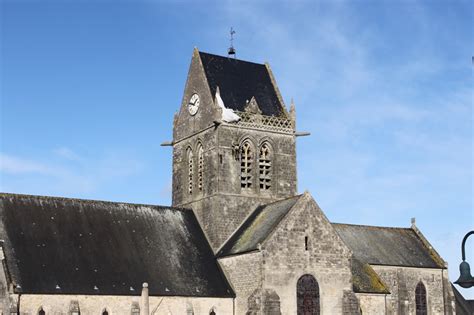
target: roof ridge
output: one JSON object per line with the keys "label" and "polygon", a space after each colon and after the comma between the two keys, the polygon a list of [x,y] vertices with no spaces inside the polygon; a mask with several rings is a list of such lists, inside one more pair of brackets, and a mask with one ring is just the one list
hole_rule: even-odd
{"label": "roof ridge", "polygon": [[149,207],[158,210],[157,208],[163,208],[173,210],[178,210],[182,211],[184,210],[188,211],[191,210],[186,208],[180,207],[175,207],[171,206],[157,205],[140,203],[136,203],[117,201],[111,201],[95,199],[89,199],[58,196],[36,195],[28,194],[12,193],[0,192],[0,200],[4,197],[29,198],[33,198],[45,200],[46,199],[51,199],[69,201],[74,201],[86,203],[91,203],[98,202],[96,203],[116,204],[120,204],[139,207],[142,206]]}
{"label": "roof ridge", "polygon": [[303,196],[305,194],[300,194],[296,195],[282,199],[261,205],[261,207],[265,207],[271,205],[276,204],[280,202],[286,201],[294,198],[298,198]]}
{"label": "roof ridge", "polygon": [[331,222],[330,221],[331,225],[350,226],[364,227],[380,229],[389,229],[406,230],[413,230],[409,227],[399,227],[383,226],[371,225],[357,224],[345,223]]}
{"label": "roof ridge", "polygon": [[199,51],[199,54],[204,54],[209,55],[215,57],[226,59],[230,59],[231,60],[240,62],[249,63],[261,66],[265,66],[265,63],[259,63],[251,61],[244,60],[242,59],[232,58],[215,54],[210,53],[201,51]]}
{"label": "roof ridge", "polygon": [[294,203],[280,218],[281,219],[275,221],[275,226],[270,230],[269,230],[267,235],[263,238],[262,243],[266,241],[272,232],[280,223],[297,203],[299,198],[303,196],[304,194],[289,197],[269,203],[257,206],[254,210],[249,213],[249,214],[227,239],[224,242],[219,248],[216,253],[216,257],[220,258],[236,254],[240,254],[244,252],[250,252],[256,249],[247,250],[229,254],[228,252],[235,246],[238,239],[242,236],[243,232],[249,229],[253,225],[246,226],[246,224],[254,222],[262,213],[269,206],[275,205],[282,202],[291,200],[296,199]]}

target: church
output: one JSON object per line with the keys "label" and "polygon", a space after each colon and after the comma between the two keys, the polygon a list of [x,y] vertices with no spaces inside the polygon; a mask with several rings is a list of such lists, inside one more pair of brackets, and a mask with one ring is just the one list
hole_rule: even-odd
{"label": "church", "polygon": [[0,298],[2,314],[41,315],[49,314],[92,315],[138,314],[175,315],[279,315],[394,314],[406,315],[471,314],[470,306],[448,280],[447,264],[418,229],[413,219],[410,227],[382,227],[334,223],[329,220],[309,192],[299,194],[297,188],[296,139],[303,134],[296,131],[295,105],[286,108],[269,64],[260,64],[202,52],[194,49],[181,105],[174,117],[172,142],[162,144],[173,147],[172,206],[163,206],[4,193],[0,194]]}

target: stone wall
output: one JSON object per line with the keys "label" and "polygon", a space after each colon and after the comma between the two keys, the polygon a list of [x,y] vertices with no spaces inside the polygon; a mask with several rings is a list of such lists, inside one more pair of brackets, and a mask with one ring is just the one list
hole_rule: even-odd
{"label": "stone wall", "polygon": [[[295,137],[291,129],[284,132],[266,129],[257,124],[253,127],[243,127],[221,122],[221,110],[214,102],[198,52],[195,48],[193,55],[180,108],[174,119],[173,130],[173,206],[193,208],[214,250],[218,248],[235,230],[249,213],[259,205],[295,195],[297,190],[296,183],[296,158]],[[251,189],[241,189],[240,162],[238,155],[239,146],[245,138],[253,143],[253,184]],[[272,184],[270,190],[260,190],[258,179],[258,148],[265,140],[271,147],[272,172]],[[197,151],[198,143],[202,144],[204,151],[203,184],[202,191],[197,187]],[[200,96],[200,108],[194,116],[188,113],[188,101],[195,92]],[[192,193],[189,193],[189,167],[187,153],[189,149],[193,150],[194,159],[193,186]]]}
{"label": "stone wall", "polygon": [[383,266],[372,266],[373,268],[388,287],[391,294],[387,296],[387,314],[415,315],[415,290],[417,285],[420,281],[425,285],[427,296],[427,306],[429,315],[444,314],[452,314],[450,305],[450,301],[445,301],[445,296],[444,291],[447,289],[443,280],[443,274],[448,271],[441,269]]}
{"label": "stone wall", "polygon": [[[295,139],[294,135],[280,133],[268,131],[239,128],[229,125],[222,124],[215,128],[208,128],[175,144],[173,151],[173,206],[192,208],[195,212],[214,250],[218,248],[236,229],[251,212],[259,205],[296,195],[297,189]],[[252,165],[253,171],[253,184],[251,189],[241,189],[240,173],[239,146],[245,138],[250,140],[253,146],[254,158]],[[272,187],[268,190],[260,190],[258,179],[258,148],[264,142],[269,143],[271,148],[272,164]],[[199,143],[204,149],[203,187],[200,191],[197,186],[197,157],[196,152]],[[189,168],[187,154],[188,149],[194,150],[193,177],[194,186],[191,195],[189,191]]]}
{"label": "stone wall", "polygon": [[[22,295],[20,301],[20,315],[36,315],[42,306],[46,314],[57,315],[69,314],[71,303],[78,303],[81,314],[87,315],[100,314],[106,309],[110,315],[131,315],[132,306],[140,302],[140,296],[97,296],[75,295]],[[150,297],[150,314],[161,315],[188,315],[193,314],[198,315],[208,315],[212,309],[218,315],[224,315],[233,314],[233,298],[198,298],[176,297]]]}
{"label": "stone wall", "polygon": [[262,307],[261,303],[262,299],[261,293],[262,283],[262,252],[253,252],[240,255],[226,257],[219,259],[219,262],[236,295],[235,307],[236,313],[234,314],[248,314],[250,315],[259,314]]}
{"label": "stone wall", "polygon": [[9,286],[6,274],[6,263],[4,255],[4,252],[2,247],[0,247],[0,261],[1,265],[0,270],[0,310],[2,314],[8,314],[10,310],[10,307],[14,299],[10,296],[9,291]]}
{"label": "stone wall", "polygon": [[[350,251],[342,242],[327,219],[309,194],[305,194],[262,245],[260,251],[219,259],[223,269],[236,293],[236,314],[281,314],[296,314],[297,306],[297,283],[301,276],[309,273],[318,281],[320,293],[321,314],[343,314],[343,291],[351,291]],[[308,237],[308,251],[305,246],[305,237]],[[262,273],[256,273],[261,268]]]}
{"label": "stone wall", "polygon": [[[266,242],[262,244],[264,272],[263,279],[263,289],[273,289],[280,297],[281,309],[282,314],[295,314],[297,309],[296,291],[298,279],[305,274],[310,274],[319,282],[321,314],[342,314],[343,308],[343,291],[352,291],[350,263],[351,252],[341,240],[319,207],[309,193],[305,193],[295,205]],[[305,248],[305,237],[308,237],[308,249]]]}
{"label": "stone wall", "polygon": [[361,315],[381,315],[386,314],[385,307],[385,303],[387,295],[383,294],[355,293],[359,301],[360,311],[361,309]]}

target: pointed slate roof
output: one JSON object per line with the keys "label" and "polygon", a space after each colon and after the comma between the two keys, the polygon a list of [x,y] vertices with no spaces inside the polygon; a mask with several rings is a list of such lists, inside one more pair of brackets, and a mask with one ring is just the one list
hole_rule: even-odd
{"label": "pointed slate roof", "polygon": [[244,111],[247,101],[250,101],[254,96],[263,114],[269,116],[281,116],[284,112],[283,105],[279,98],[270,73],[266,65],[211,54],[202,52],[199,52],[200,57],[212,95],[215,95],[217,87],[219,87],[221,96],[226,107],[239,111]]}
{"label": "pointed slate roof", "polygon": [[295,204],[302,195],[296,196],[269,204],[260,206],[254,211],[230,238],[217,254],[218,257],[226,256],[249,252],[258,249],[259,244],[263,243],[274,229]]}
{"label": "pointed slate roof", "polygon": [[3,248],[10,277],[18,293],[43,294],[80,294],[139,295],[143,282],[148,282],[151,295],[176,296],[231,297],[233,293],[220,268],[192,210],[158,206],[11,194],[0,194],[0,239],[4,240]]}
{"label": "pointed slate roof", "polygon": [[445,268],[443,262],[428,248],[425,245],[412,228],[398,228],[343,224],[332,223],[334,227],[344,242],[353,252],[356,258],[364,262],[374,265],[383,265],[432,268]]}

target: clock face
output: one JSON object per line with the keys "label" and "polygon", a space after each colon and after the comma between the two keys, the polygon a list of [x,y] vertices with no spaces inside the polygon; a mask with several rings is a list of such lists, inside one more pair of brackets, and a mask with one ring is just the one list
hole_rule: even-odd
{"label": "clock face", "polygon": [[195,115],[197,112],[199,108],[200,102],[199,95],[195,93],[195,94],[192,95],[188,103],[188,110],[191,115]]}

